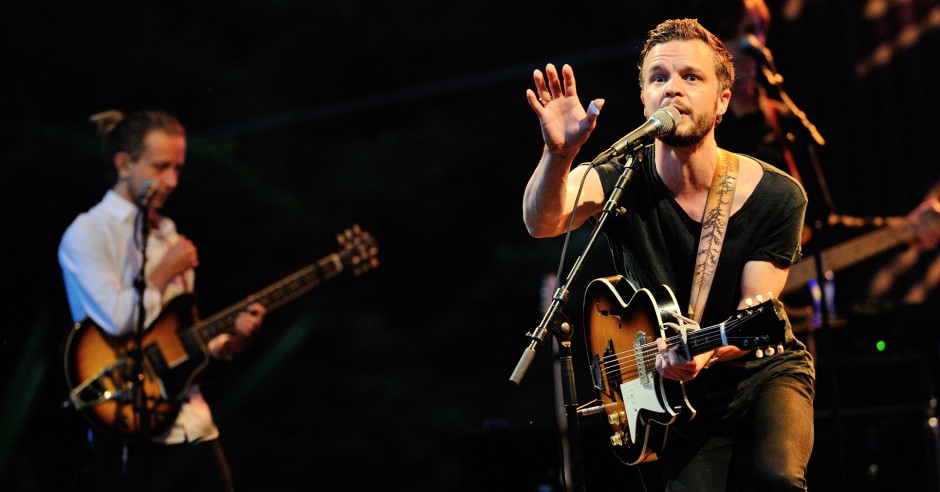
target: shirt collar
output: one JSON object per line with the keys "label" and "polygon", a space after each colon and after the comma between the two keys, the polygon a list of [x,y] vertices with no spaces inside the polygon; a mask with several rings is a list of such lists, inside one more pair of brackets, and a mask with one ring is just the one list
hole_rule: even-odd
{"label": "shirt collar", "polygon": [[136,217],[139,210],[135,204],[130,202],[112,190],[108,190],[103,198],[102,203],[106,212],[121,222],[132,223]]}

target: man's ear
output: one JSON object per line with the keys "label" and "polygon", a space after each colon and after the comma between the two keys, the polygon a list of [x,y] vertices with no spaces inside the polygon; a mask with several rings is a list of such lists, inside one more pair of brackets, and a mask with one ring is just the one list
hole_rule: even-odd
{"label": "man's ear", "polygon": [[130,167],[132,160],[130,155],[126,152],[121,151],[114,155],[114,165],[119,177],[124,178],[129,177],[130,173]]}

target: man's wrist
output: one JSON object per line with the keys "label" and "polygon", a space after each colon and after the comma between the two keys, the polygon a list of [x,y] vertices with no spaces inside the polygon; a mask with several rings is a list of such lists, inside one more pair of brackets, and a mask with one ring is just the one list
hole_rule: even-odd
{"label": "man's wrist", "polygon": [[714,350],[711,355],[707,362],[704,364],[703,369],[707,369],[709,368],[717,362],[718,362],[719,358],[718,352],[720,347]]}

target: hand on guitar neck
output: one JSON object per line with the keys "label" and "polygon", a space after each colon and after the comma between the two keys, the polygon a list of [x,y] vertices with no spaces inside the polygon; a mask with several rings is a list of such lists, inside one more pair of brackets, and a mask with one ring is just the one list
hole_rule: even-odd
{"label": "hand on guitar neck", "polygon": [[[906,243],[916,249],[924,250],[933,248],[940,244],[940,200],[930,197],[905,216],[882,219],[884,225],[866,233],[825,249],[819,253],[825,271],[837,272],[879,254]],[[802,260],[790,267],[786,283],[780,295],[786,296],[806,286],[817,274],[816,255],[804,254]],[[865,222],[860,219],[835,218],[839,222],[851,225],[855,222]]]}
{"label": "hand on guitar neck", "polygon": [[917,249],[926,250],[935,248],[940,241],[940,223],[935,219],[940,213],[940,201],[936,198],[932,198],[922,202],[919,206],[910,212],[906,217],[912,228],[912,237],[910,241],[910,245]]}
{"label": "hand on guitar neck", "polygon": [[260,328],[267,310],[260,302],[254,302],[239,313],[234,323],[234,330],[230,333],[223,333],[210,340],[207,345],[207,349],[212,357],[218,359],[229,359],[248,348],[253,340],[255,335]]}
{"label": "hand on guitar neck", "polygon": [[[750,351],[731,345],[725,345],[717,347],[713,350],[698,354],[689,359],[684,355],[688,352],[682,344],[669,344],[665,338],[659,338],[655,341],[658,349],[655,362],[655,368],[662,377],[679,381],[691,381],[704,369],[721,360],[733,360],[746,354]],[[782,345],[777,347],[769,346],[764,349],[760,348],[754,349],[757,358],[761,358],[765,355],[771,356],[782,350]],[[674,323],[665,323],[665,325],[680,333],[685,328]],[[748,307],[755,306],[754,299],[749,298],[744,301]],[[764,296],[757,295],[757,304],[765,301]],[[698,325],[684,325],[687,327],[692,326],[691,331],[699,329]],[[772,294],[768,292],[767,301],[772,300]]]}

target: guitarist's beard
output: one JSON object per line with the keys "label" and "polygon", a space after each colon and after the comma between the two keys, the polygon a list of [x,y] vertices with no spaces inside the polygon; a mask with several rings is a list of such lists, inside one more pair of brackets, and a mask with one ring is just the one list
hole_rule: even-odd
{"label": "guitarist's beard", "polygon": [[716,114],[714,110],[707,113],[690,114],[693,127],[681,133],[678,129],[673,133],[659,137],[662,142],[672,147],[679,148],[690,148],[695,147],[700,144],[703,140],[716,126]]}

